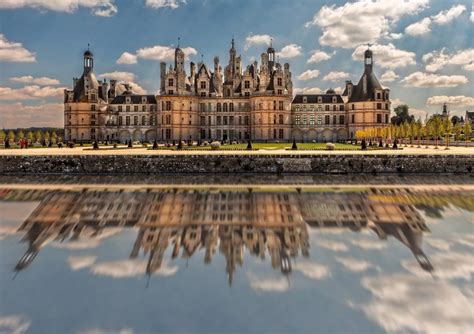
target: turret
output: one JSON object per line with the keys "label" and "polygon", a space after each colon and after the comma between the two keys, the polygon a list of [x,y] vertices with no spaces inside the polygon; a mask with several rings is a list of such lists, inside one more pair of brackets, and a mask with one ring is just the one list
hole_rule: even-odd
{"label": "turret", "polygon": [[371,50],[369,49],[367,49],[364,54],[364,57],[365,71],[368,73],[372,72],[373,64],[373,54]]}
{"label": "turret", "polygon": [[87,73],[93,70],[93,65],[94,61],[92,52],[88,49],[88,50],[84,52],[84,73]]}
{"label": "turret", "polygon": [[160,88],[161,92],[164,92],[165,90],[165,85],[166,67],[166,63],[164,62],[160,62]]}
{"label": "turret", "polygon": [[275,50],[272,46],[272,42],[271,41],[270,46],[267,50],[268,60],[268,67],[270,71],[271,73],[275,64]]}

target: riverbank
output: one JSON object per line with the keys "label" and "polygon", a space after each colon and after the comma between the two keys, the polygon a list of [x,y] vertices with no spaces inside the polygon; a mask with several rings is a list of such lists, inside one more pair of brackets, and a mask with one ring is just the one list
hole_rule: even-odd
{"label": "riverbank", "polygon": [[71,175],[104,174],[174,174],[261,173],[280,174],[299,173],[330,174],[472,174],[474,167],[474,151],[466,148],[462,154],[455,151],[439,151],[435,154],[423,153],[422,149],[416,154],[410,154],[406,151],[365,151],[331,152],[307,152],[303,151],[265,152],[256,151],[248,152],[198,152],[172,152],[155,154],[155,151],[145,151],[149,154],[135,154],[134,150],[128,150],[128,154],[92,154],[77,152],[77,154],[64,154],[64,151],[56,150],[55,154],[42,155],[38,154],[20,154],[0,155],[0,175],[28,174],[37,175],[46,174]]}

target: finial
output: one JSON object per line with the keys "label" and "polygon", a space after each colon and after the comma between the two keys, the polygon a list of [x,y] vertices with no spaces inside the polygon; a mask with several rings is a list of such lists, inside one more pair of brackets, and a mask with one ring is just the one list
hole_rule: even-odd
{"label": "finial", "polygon": [[202,53],[201,55],[201,63],[203,63],[203,57],[204,57]]}
{"label": "finial", "polygon": [[231,45],[233,49],[235,45],[234,40],[234,36],[232,36],[232,38]]}
{"label": "finial", "polygon": [[271,48],[272,46],[272,44],[273,38],[271,38],[270,45]]}
{"label": "finial", "polygon": [[88,50],[89,52],[90,44],[90,43],[86,44],[88,45]]}
{"label": "finial", "polygon": [[180,45],[180,37],[178,37],[178,46],[177,46],[179,49]]}
{"label": "finial", "polygon": [[367,47],[369,51],[371,49],[369,48],[373,45],[371,43],[367,43]]}

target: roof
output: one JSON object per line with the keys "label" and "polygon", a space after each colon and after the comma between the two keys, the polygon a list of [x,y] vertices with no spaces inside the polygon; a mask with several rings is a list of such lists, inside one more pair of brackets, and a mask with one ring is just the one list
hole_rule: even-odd
{"label": "roof", "polygon": [[474,112],[470,112],[466,111],[465,117],[467,121],[469,119],[470,121],[474,123]]}
{"label": "roof", "polygon": [[77,81],[75,86],[73,89],[74,94],[73,101],[74,102],[87,102],[87,98],[85,90],[85,82],[87,81],[89,86],[88,89],[94,89],[98,90],[99,88],[99,84],[92,70],[85,70],[83,74],[79,80]]}
{"label": "roof", "polygon": [[150,104],[155,104],[157,103],[156,98],[154,95],[139,95],[134,94],[130,95],[119,95],[115,97],[111,103],[112,104],[125,104],[126,98],[126,97],[130,97],[131,99],[130,105],[131,104],[141,104],[142,98],[142,97],[146,97],[147,102],[145,103]]}
{"label": "roof", "polygon": [[333,103],[333,97],[336,97],[336,103],[344,103],[340,94],[297,94],[294,98],[292,102],[293,103],[303,103],[303,97],[307,97],[307,103],[312,104],[310,103],[316,104],[321,102],[317,102],[319,97],[323,98],[321,103]]}
{"label": "roof", "polygon": [[[375,89],[384,89],[379,82],[371,68],[367,66],[362,76],[357,85],[353,87],[352,95],[350,97],[348,102],[354,102],[374,100],[375,94]],[[367,88],[364,90],[364,86]]]}

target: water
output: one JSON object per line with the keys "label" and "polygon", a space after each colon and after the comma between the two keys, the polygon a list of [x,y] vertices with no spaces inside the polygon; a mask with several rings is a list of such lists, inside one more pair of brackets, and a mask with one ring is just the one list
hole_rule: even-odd
{"label": "water", "polygon": [[135,333],[180,332],[207,333],[304,333],[377,333],[390,332],[467,333],[474,327],[474,214],[474,188],[470,179],[438,178],[385,180],[385,185],[373,180],[341,179],[330,185],[316,184],[314,177],[267,179],[256,176],[234,182],[215,176],[213,184],[206,184],[203,178],[185,178],[161,179],[99,178],[89,177],[70,180],[0,178],[0,319],[0,332],[29,333]]}

